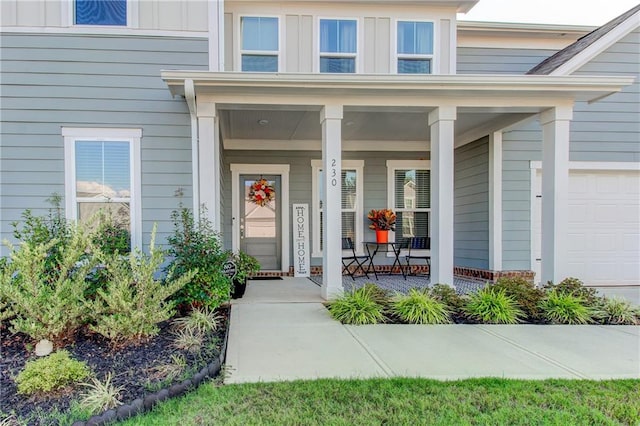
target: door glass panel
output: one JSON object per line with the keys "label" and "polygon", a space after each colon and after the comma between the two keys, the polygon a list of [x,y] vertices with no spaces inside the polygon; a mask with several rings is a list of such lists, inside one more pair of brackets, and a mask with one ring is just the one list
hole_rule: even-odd
{"label": "door glass panel", "polygon": [[[276,213],[277,199],[278,195],[276,191],[274,198],[263,206],[261,206],[252,201],[250,195],[251,187],[255,182],[247,179],[244,183],[245,204],[244,225],[244,236],[247,238],[275,238],[277,234]],[[268,180],[267,182],[275,188],[275,181]]]}

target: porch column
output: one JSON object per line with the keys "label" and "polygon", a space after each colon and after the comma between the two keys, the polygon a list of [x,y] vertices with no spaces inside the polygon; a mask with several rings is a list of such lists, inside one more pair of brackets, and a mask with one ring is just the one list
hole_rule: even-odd
{"label": "porch column", "polygon": [[431,282],[453,285],[453,251],[454,233],[453,229],[454,203],[454,124],[458,108],[448,106],[435,108],[429,115],[428,120],[431,136]]}
{"label": "porch column", "polygon": [[545,284],[549,281],[557,283],[566,277],[567,228],[568,222],[568,196],[569,162],[570,124],[573,112],[572,107],[556,107],[543,112],[540,116],[540,121],[543,129],[542,170],[542,236],[541,247],[542,251],[541,278],[541,283]]}
{"label": "porch column", "polygon": [[341,236],[342,232],[341,225],[341,150],[341,123],[343,116],[343,105],[326,105],[321,109],[320,120],[322,127],[322,147],[323,191],[324,206],[322,223],[323,229],[323,275],[322,294],[323,298],[328,299],[342,292]]}
{"label": "porch column", "polygon": [[[199,151],[199,202],[207,207],[207,215],[213,226],[214,231],[221,232],[220,209],[220,147],[219,124],[216,106],[214,102],[197,102],[197,108]],[[194,208],[199,208],[199,206],[194,206]]]}
{"label": "porch column", "polygon": [[489,134],[489,268],[495,271],[502,270],[502,145],[503,134],[501,130]]}

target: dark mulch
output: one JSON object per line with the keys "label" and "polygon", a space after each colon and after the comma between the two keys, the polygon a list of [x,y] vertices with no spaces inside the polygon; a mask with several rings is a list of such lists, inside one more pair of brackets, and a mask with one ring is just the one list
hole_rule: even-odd
{"label": "dark mulch", "polygon": [[[177,349],[173,346],[174,335],[170,322],[160,324],[160,335],[143,342],[123,347],[114,347],[102,336],[85,331],[77,333],[75,342],[63,348],[69,351],[74,359],[85,361],[95,376],[102,381],[108,373],[112,373],[112,384],[124,387],[120,400],[125,403],[176,383],[188,378],[219,355],[223,343],[228,315],[228,309],[221,309],[220,313],[224,319],[217,332],[207,336],[201,350],[195,353]],[[0,328],[2,338],[0,344],[0,422],[2,417],[11,414],[31,425],[54,425],[56,420],[43,414],[52,411],[64,412],[68,410],[73,399],[77,399],[83,391],[82,387],[71,388],[45,395],[26,396],[18,394],[14,380],[15,376],[23,369],[26,362],[37,358],[34,353],[34,342],[22,334],[11,335],[4,323]],[[172,357],[183,355],[187,366],[181,375],[172,380],[168,380],[159,367],[174,363]]]}

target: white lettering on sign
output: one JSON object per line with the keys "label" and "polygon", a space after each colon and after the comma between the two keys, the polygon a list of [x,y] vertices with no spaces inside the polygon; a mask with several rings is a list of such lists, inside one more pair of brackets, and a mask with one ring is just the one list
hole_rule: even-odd
{"label": "white lettering on sign", "polygon": [[308,212],[308,204],[293,204],[293,215],[294,219],[292,223],[293,227],[292,232],[293,236],[294,258],[294,277],[309,277],[310,275],[309,231]]}

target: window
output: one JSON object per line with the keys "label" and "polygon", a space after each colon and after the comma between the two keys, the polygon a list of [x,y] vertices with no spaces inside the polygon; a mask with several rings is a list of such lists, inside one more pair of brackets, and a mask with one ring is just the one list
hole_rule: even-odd
{"label": "window", "polygon": [[242,47],[241,50],[241,71],[258,72],[278,72],[279,38],[278,18],[270,17],[245,17],[241,18]]}
{"label": "window", "polygon": [[131,245],[135,246],[140,244],[140,179],[139,174],[140,166],[139,143],[142,131],[134,129],[102,129],[62,128],[65,142],[65,195],[66,215],[68,219],[84,222],[100,211],[107,211],[111,213],[117,224],[128,230],[131,236]]}
{"label": "window", "polygon": [[[361,252],[363,216],[362,208],[363,202],[362,177],[364,161],[360,160],[342,160],[341,182],[342,200],[341,204],[342,220],[342,237],[351,237],[356,246],[356,250]],[[322,240],[323,236],[322,221],[324,209],[323,191],[324,179],[321,160],[312,160],[312,181],[313,189],[312,193],[313,245],[313,251],[312,256],[317,257],[322,256]]]}
{"label": "window", "polygon": [[117,26],[127,26],[127,0],[75,0],[74,21],[76,25],[94,25]]}
{"label": "window", "polygon": [[320,19],[320,72],[327,73],[356,73],[357,42],[357,20]]}
{"label": "window", "polygon": [[434,41],[433,38],[433,22],[398,21],[397,26],[397,73],[420,74],[429,74],[432,72],[433,50]]}
{"label": "window", "polygon": [[395,241],[399,241],[415,236],[430,236],[430,162],[423,160],[416,161],[408,160],[387,160],[389,188],[389,203],[397,214]]}

